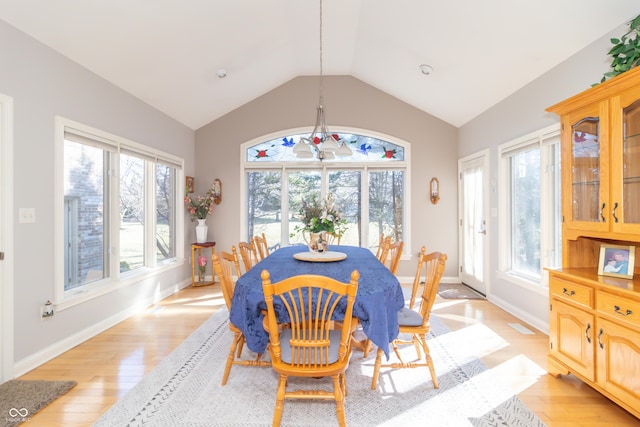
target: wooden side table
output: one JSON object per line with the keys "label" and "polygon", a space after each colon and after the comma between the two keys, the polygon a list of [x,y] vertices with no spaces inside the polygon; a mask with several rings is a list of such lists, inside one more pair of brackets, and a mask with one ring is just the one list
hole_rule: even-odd
{"label": "wooden side table", "polygon": [[[204,243],[192,243],[191,248],[192,277],[192,286],[194,287],[210,285],[214,283],[214,276],[212,266],[212,260],[214,252],[215,242],[206,242]],[[211,273],[211,280],[207,281],[204,277],[202,281],[196,281],[198,278],[199,266],[197,260],[202,254],[203,249],[211,249],[211,255],[208,260],[205,269],[205,278],[208,269]]]}

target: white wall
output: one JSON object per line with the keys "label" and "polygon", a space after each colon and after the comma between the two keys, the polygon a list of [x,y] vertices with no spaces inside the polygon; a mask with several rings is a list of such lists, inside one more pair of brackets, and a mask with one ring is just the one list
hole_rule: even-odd
{"label": "white wall", "polygon": [[[186,173],[192,175],[194,168],[194,132],[0,20],[0,93],[12,97],[14,101],[14,243],[14,296],[14,358],[16,375],[37,365],[66,347],[76,345],[78,340],[84,339],[161,295],[171,292],[190,275],[190,268],[182,263],[175,269],[59,312],[52,319],[40,320],[39,308],[54,296],[54,275],[53,252],[63,248],[56,248],[53,241],[54,141],[54,117],[58,115],[184,158],[186,163]],[[18,224],[17,210],[22,207],[36,208],[36,223]]]}
{"label": "white wall", "polygon": [[[626,32],[628,28],[624,25],[585,48],[509,97],[466,124],[459,129],[459,157],[463,157],[489,147],[491,154],[491,180],[498,183],[498,146],[503,143],[558,122],[559,118],[554,114],[545,112],[545,108],[589,88],[593,84],[599,82],[604,72],[609,71],[610,59],[606,54],[611,46],[609,41],[611,37],[618,37]],[[492,232],[490,237],[491,251],[490,282],[491,294],[489,299],[544,331],[548,331],[548,297],[546,293],[542,295],[525,289],[510,282],[500,279],[497,274],[500,243],[498,239],[500,217],[494,217],[489,219]],[[499,186],[496,185],[497,190],[491,194],[490,208],[498,208]]]}
{"label": "white wall", "polygon": [[[447,253],[449,258],[444,275],[457,277],[457,173],[457,129],[452,126],[352,77],[344,76],[324,77],[324,102],[329,128],[333,130],[342,126],[368,130],[396,137],[411,144],[411,210],[408,217],[411,227],[411,247],[405,247],[404,252],[414,256],[401,262],[397,275],[413,278],[417,262],[415,256],[423,244],[430,251],[438,250]],[[196,192],[203,193],[215,177],[223,181],[223,202],[217,206],[211,218],[207,221],[210,237],[217,242],[216,248],[228,250],[246,237],[239,234],[241,221],[240,214],[240,145],[255,138],[280,131],[304,127],[312,128],[315,120],[319,81],[317,77],[298,77],[203,127],[196,131],[196,172]],[[441,201],[436,205],[431,204],[428,195],[428,184],[433,176],[439,178],[441,185]]]}

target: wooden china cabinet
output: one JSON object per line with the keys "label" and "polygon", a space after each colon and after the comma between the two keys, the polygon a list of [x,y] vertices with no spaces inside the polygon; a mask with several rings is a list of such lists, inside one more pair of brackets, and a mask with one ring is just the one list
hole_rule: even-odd
{"label": "wooden china cabinet", "polygon": [[633,279],[597,275],[601,244],[630,246],[640,247],[640,66],[607,81],[546,109],[560,116],[562,133],[562,161],[563,269],[550,271],[550,351],[548,357],[548,372],[554,376],[574,374],[640,419],[640,275],[640,263],[636,263]]}

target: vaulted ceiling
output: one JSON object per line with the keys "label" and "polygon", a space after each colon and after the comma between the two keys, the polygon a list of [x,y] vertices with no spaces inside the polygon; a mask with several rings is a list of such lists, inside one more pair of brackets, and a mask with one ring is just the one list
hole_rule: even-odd
{"label": "vaulted ceiling", "polygon": [[[0,18],[187,126],[196,129],[297,76],[319,75],[319,0],[0,0]],[[455,126],[461,126],[581,49],[640,13],[640,5],[634,0],[398,0],[323,0],[323,75],[351,75]],[[420,74],[419,64],[428,64],[435,70],[429,75]],[[218,70],[226,70],[226,78],[217,77]]]}

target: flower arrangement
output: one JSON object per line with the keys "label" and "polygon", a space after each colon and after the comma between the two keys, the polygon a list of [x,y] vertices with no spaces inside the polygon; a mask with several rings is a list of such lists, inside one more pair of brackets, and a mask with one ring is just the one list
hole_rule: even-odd
{"label": "flower arrangement", "polygon": [[199,281],[203,281],[205,276],[207,263],[207,257],[200,255],[197,260],[199,269]]}
{"label": "flower arrangement", "polygon": [[191,217],[192,222],[198,219],[204,219],[213,212],[214,198],[215,192],[212,184],[212,186],[205,195],[199,195],[192,197],[185,193],[184,202],[186,207]]}
{"label": "flower arrangement", "polygon": [[330,195],[321,201],[314,195],[309,202],[303,199],[301,208],[298,213],[298,217],[301,221],[303,225],[296,225],[293,232],[290,236],[292,237],[301,232],[310,232],[315,233],[323,231],[330,232],[340,237],[347,229],[347,222],[339,211],[335,207],[332,195]]}

